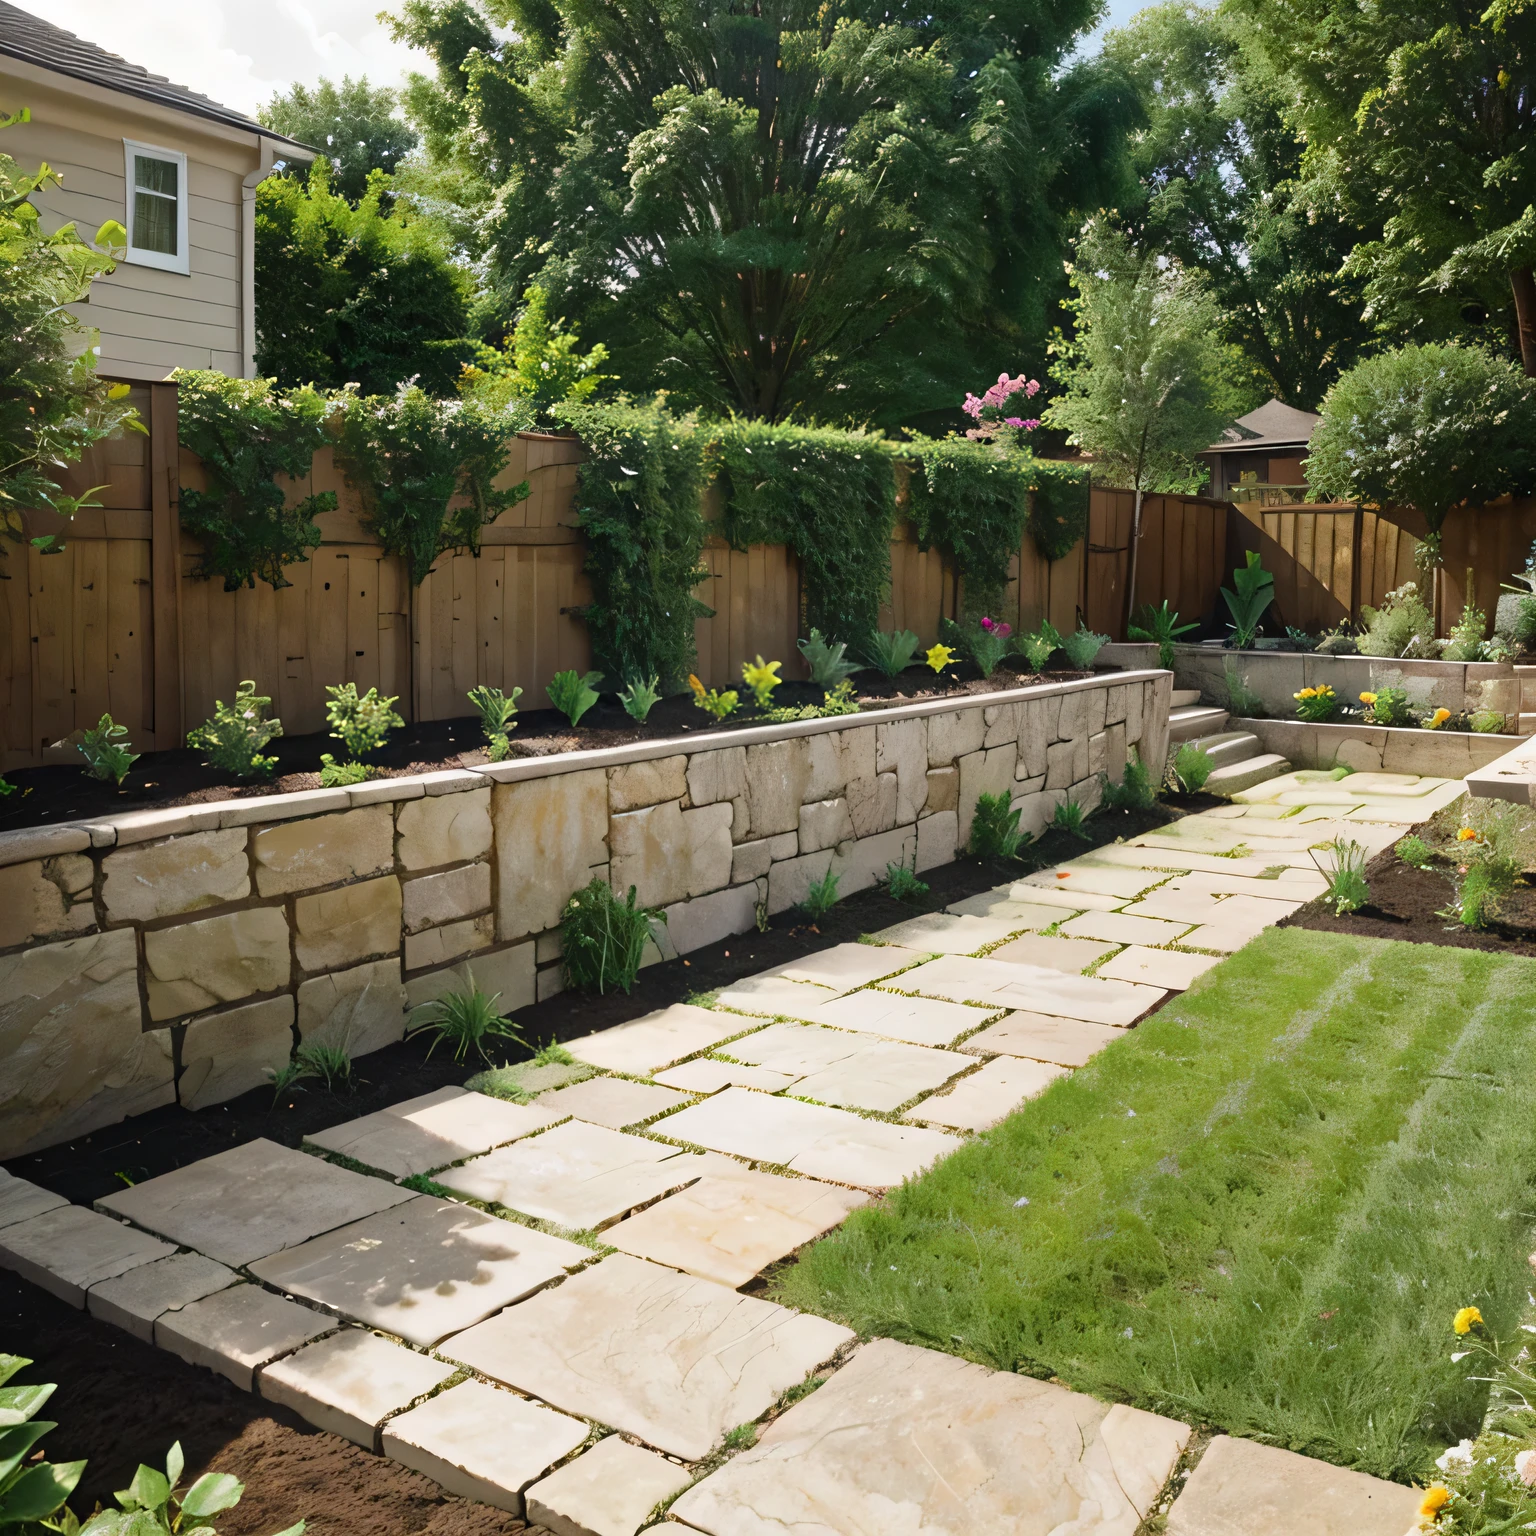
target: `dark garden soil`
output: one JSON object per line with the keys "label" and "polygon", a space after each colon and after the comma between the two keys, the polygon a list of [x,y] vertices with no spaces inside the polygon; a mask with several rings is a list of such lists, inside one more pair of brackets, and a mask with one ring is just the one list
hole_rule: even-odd
{"label": "dark garden soil", "polygon": [[[342,750],[327,732],[277,738],[265,751],[279,762],[270,779],[246,784],[208,764],[201,753],[188,749],[141,754],[121,787],[91,778],[72,751],[64,760],[6,774],[15,791],[0,801],[0,831],[56,823],[118,812],[199,804],[320,788],[320,754]],[[761,716],[748,705],[719,725],[699,710],[687,694],[659,701],[643,725],[631,720],[613,695],[605,695],[575,729],[553,708],[518,713],[511,757],[536,757],[762,725]],[[477,715],[409,725],[393,732],[385,747],[367,758],[377,777],[394,777],[485,764],[484,742]],[[913,668],[893,682],[860,674],[858,699],[865,711],[997,691],[1041,682],[1064,682],[1093,675],[1079,672],[1053,672],[1038,676],[1013,670],[1009,659],[987,680],[967,668],[952,668],[942,681]],[[775,693],[776,708],[820,704],[824,691],[808,682],[785,682]]]}
{"label": "dark garden soil", "polygon": [[1337,917],[1320,899],[1309,903],[1281,922],[1286,926],[1536,957],[1536,888],[1530,877],[1501,904],[1501,921],[1483,930],[1466,929],[1457,919],[1440,915],[1452,902],[1454,892],[1447,875],[1415,868],[1400,861],[1391,847],[1374,856],[1365,869],[1372,900],[1355,912]]}

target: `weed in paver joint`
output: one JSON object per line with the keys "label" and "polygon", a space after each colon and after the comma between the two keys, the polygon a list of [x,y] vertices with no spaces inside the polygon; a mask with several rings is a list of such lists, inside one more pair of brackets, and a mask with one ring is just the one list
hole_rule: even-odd
{"label": "weed in paver joint", "polygon": [[819,922],[838,901],[838,888],[840,877],[829,868],[821,879],[811,884],[799,905],[801,911],[813,922]]}
{"label": "weed in paver joint", "polygon": [[534,1067],[557,1065],[571,1066],[576,1064],[576,1059],[565,1046],[552,1039],[534,1053],[531,1063]]}
{"label": "weed in paver joint", "polygon": [[438,1043],[451,1042],[454,1061],[463,1061],[471,1049],[476,1050],[483,1061],[491,1062],[486,1043],[493,1039],[506,1039],[518,1044],[525,1043],[517,1026],[503,1016],[497,1006],[501,993],[487,994],[476,986],[470,971],[468,990],[450,992],[421,1004],[412,1010],[408,1036],[430,1029],[435,1034],[427,1053],[429,1058]]}
{"label": "weed in paver joint", "polygon": [[750,1449],[756,1444],[758,1431],[755,1423],[744,1423],[733,1428],[725,1437],[723,1443],[724,1448],[731,1451]]}
{"label": "weed in paver joint", "polygon": [[975,857],[985,859],[1013,859],[1018,857],[1021,849],[1031,841],[1031,835],[1020,828],[1021,809],[1011,806],[1011,798],[1007,793],[993,794],[983,792],[977,797],[968,844],[968,852]]}

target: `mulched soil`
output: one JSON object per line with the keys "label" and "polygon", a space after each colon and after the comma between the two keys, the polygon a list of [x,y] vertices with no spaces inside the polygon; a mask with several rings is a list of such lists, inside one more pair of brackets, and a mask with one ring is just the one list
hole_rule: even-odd
{"label": "mulched soil", "polygon": [[1468,929],[1455,919],[1439,915],[1451,902],[1453,892],[1448,876],[1404,865],[1390,847],[1373,857],[1365,869],[1371,901],[1355,912],[1337,917],[1320,899],[1309,903],[1282,921],[1283,926],[1488,951],[1497,953],[1536,956],[1536,887],[1529,883],[1516,890],[1503,904],[1502,921],[1484,930]]}
{"label": "mulched soil", "polygon": [[[320,788],[321,753],[342,754],[340,744],[325,732],[276,738],[265,751],[279,760],[271,780],[245,784],[206,763],[201,753],[188,749],[141,754],[121,788],[95,779],[69,761],[7,773],[17,791],[0,800],[0,831],[129,811],[208,803]],[[583,717],[578,730],[553,708],[518,713],[511,757],[537,757],[577,750],[599,750],[644,741],[751,727],[763,723],[749,703],[719,725],[698,709],[689,694],[661,700],[643,725],[631,720],[613,695],[607,695]],[[394,731],[385,747],[367,759],[378,777],[396,777],[486,763],[478,716],[423,722]],[[1051,672],[1038,677],[1016,670],[1011,657],[987,680],[970,668],[956,668],[937,681],[925,670],[910,669],[894,682],[860,673],[857,698],[866,710],[986,693],[1042,681],[1063,682],[1093,675],[1079,672]],[[820,704],[824,691],[806,682],[785,682],[774,694],[776,708]]]}

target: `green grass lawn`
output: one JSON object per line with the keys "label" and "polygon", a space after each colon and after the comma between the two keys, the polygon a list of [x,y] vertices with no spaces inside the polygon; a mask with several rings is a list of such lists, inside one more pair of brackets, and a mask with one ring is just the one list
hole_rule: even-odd
{"label": "green grass lawn", "polygon": [[1001,1125],[807,1251],[779,1280],[777,1298],[872,1334],[896,1337],[1261,1439],[1400,1481],[1424,1476],[1445,1443],[1476,1432],[1486,1390],[1449,1361],[1452,1313],[1470,1302],[1507,1336],[1526,1293],[1536,1192],[1536,961],[1449,948],[1274,929],[1202,978],[1195,988]]}

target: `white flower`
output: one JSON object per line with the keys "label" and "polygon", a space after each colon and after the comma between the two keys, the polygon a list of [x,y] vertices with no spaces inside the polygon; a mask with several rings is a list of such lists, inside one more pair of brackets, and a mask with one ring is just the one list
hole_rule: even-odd
{"label": "white flower", "polygon": [[1436,1461],[1436,1465],[1442,1473],[1449,1475],[1464,1474],[1471,1471],[1473,1463],[1473,1442],[1469,1439],[1463,1439],[1458,1445],[1448,1448]]}
{"label": "white flower", "polygon": [[1536,1449],[1528,1449],[1517,1454],[1514,1461],[1515,1472],[1528,1487],[1536,1486]]}

